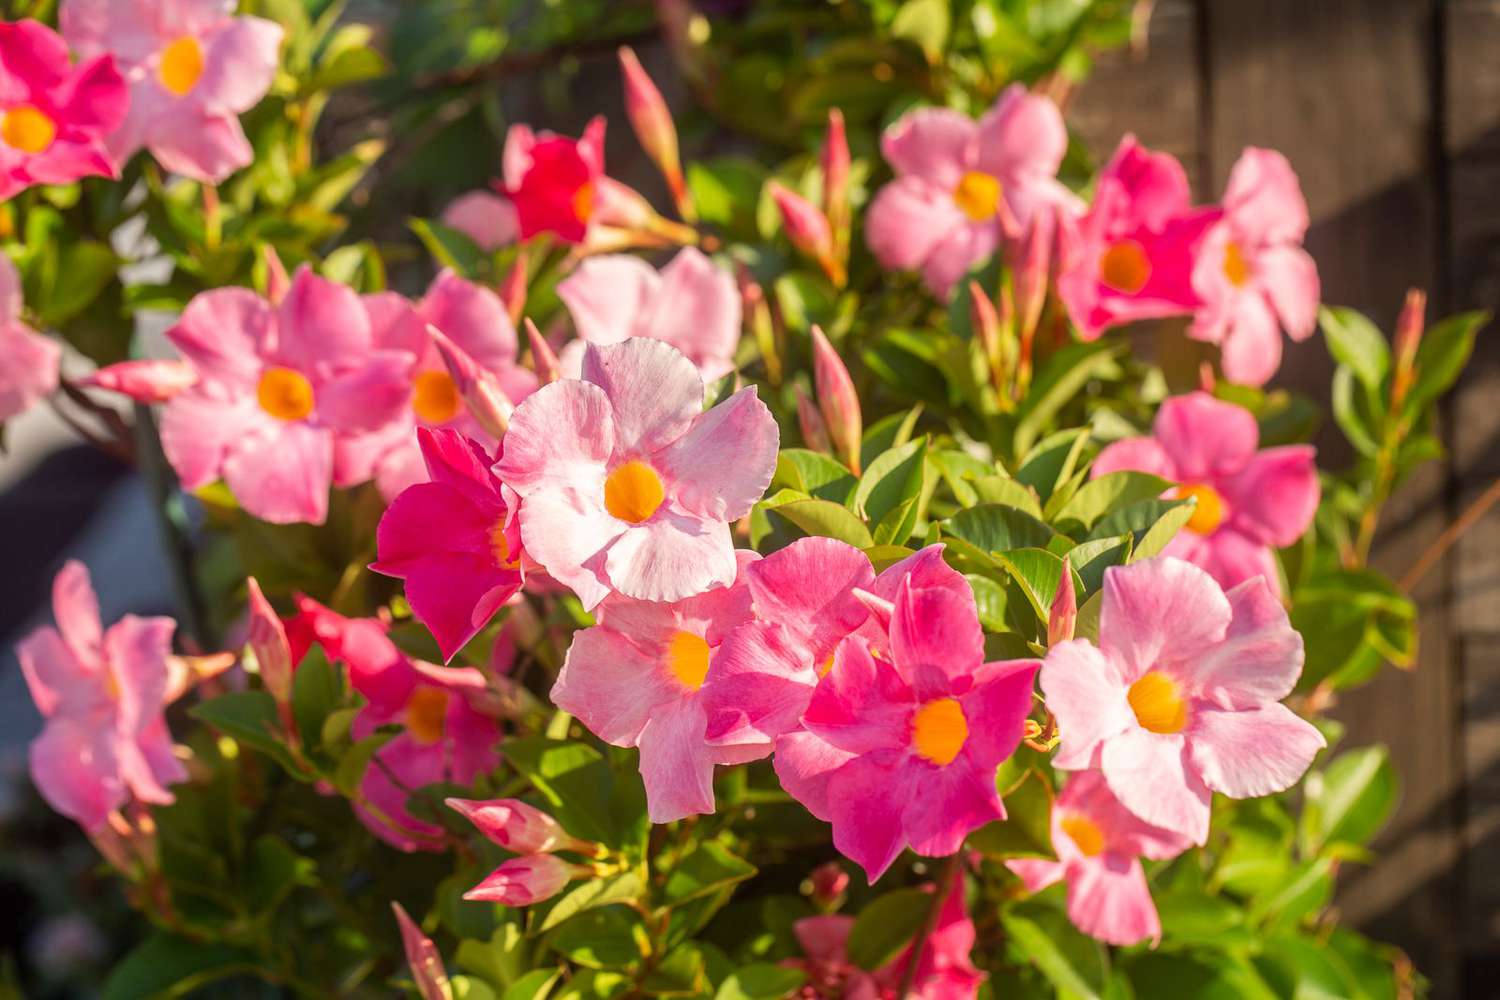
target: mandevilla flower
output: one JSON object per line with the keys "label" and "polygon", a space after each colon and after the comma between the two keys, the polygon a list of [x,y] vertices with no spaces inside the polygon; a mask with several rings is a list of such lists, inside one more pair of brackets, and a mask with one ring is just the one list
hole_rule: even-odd
{"label": "mandevilla flower", "polygon": [[581,380],[565,379],[541,388],[516,408],[495,473],[521,496],[521,533],[527,552],[592,610],[611,591],[642,600],[673,601],[732,583],[737,569],[729,524],[748,513],[770,482],[777,456],[778,429],[772,416],[750,386],[704,413],[704,384],[694,364],[666,342],[634,337],[620,344],[586,347]]}
{"label": "mandevilla flower", "polygon": [[598,845],[574,838],[551,816],[517,799],[475,800],[448,798],[445,803],[470,821],[486,838],[514,853],[525,855],[565,850],[588,854],[596,853]]}
{"label": "mandevilla flower", "polygon": [[596,210],[600,184],[604,177],[604,119],[600,116],[591,120],[578,141],[546,132],[538,134],[525,125],[513,125],[508,132],[503,155],[504,191],[515,207],[520,236],[523,240],[548,231],[568,243],[583,243]]}
{"label": "mandevilla flower", "polygon": [[1161,940],[1161,926],[1140,859],[1169,860],[1191,846],[1187,837],[1146,824],[1124,808],[1110,791],[1102,775],[1091,770],[1072,777],[1052,806],[1051,833],[1057,860],[1011,860],[1005,864],[1021,878],[1030,892],[1037,892],[1058,881],[1067,881],[1069,919],[1084,932],[1108,943],[1123,946],[1149,939],[1155,944]]}
{"label": "mandevilla flower", "polygon": [[1204,570],[1176,558],[1160,557],[1106,570],[1099,626],[1100,646],[1076,639],[1049,650],[1039,679],[1048,709],[1056,716],[1061,743],[1052,763],[1063,770],[1100,769],[1113,796],[1141,820],[1203,844],[1208,834],[1211,790],[1238,799],[1284,791],[1300,778],[1325,742],[1318,730],[1279,703],[1293,689],[1303,665],[1303,643],[1264,577],[1250,580],[1225,593]]}
{"label": "mandevilla flower", "polygon": [[43,732],[30,744],[30,774],[41,794],[53,808],[92,832],[104,826],[109,815],[133,799],[147,804],[170,804],[175,798],[166,786],[186,780],[188,774],[174,753],[162,709],[168,701],[170,642],[176,625],[170,618],[126,616],[105,631],[86,567],[70,560],[53,581],[53,606],[57,627],[43,626],[18,643],[17,656],[36,707],[47,720]]}
{"label": "mandevilla flower", "polygon": [[21,320],[23,305],[21,278],[9,255],[0,252],[0,422],[18,416],[57,388],[61,350],[56,342],[35,332]]}
{"label": "mandevilla flower", "polygon": [[166,170],[207,183],[218,183],[253,160],[254,152],[237,118],[260,103],[276,75],[283,30],[279,24],[261,17],[235,16],[236,0],[183,0],[171,4],[155,0],[64,0],[58,15],[65,38],[82,59],[105,53],[113,55],[130,85],[130,108],[122,125],[108,136],[109,152],[119,164],[144,146]]}
{"label": "mandevilla flower", "polygon": [[1163,552],[1203,567],[1225,589],[1260,575],[1274,594],[1281,590],[1273,548],[1291,545],[1309,528],[1319,503],[1320,488],[1312,445],[1292,445],[1256,451],[1260,431],[1252,414],[1240,407],[1199,392],[1166,400],[1158,410],[1152,437],[1129,438],[1107,446],[1091,468],[1094,478],[1121,469],[1151,473],[1179,484],[1172,494],[1196,499],[1197,507],[1186,526]]}
{"label": "mandevilla flower", "polygon": [[1301,245],[1309,224],[1308,208],[1290,164],[1279,152],[1248,147],[1233,167],[1223,199],[1223,218],[1205,234],[1192,275],[1193,287],[1203,300],[1191,328],[1192,337],[1221,345],[1223,371],[1230,380],[1262,386],[1279,368],[1282,352],[1280,328],[1298,342],[1311,336],[1316,328],[1320,289],[1317,266]]}

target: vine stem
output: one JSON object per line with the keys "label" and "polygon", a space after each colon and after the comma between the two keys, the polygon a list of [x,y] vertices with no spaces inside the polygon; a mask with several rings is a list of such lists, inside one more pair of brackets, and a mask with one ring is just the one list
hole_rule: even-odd
{"label": "vine stem", "polygon": [[947,859],[937,880],[932,900],[922,926],[912,942],[911,955],[906,965],[897,994],[897,998],[909,999],[923,950],[928,940],[936,928],[942,909],[949,895],[961,878],[961,867],[964,848],[962,847]]}
{"label": "vine stem", "polygon": [[1500,499],[1500,479],[1497,479],[1454,521],[1444,531],[1422,554],[1417,561],[1399,581],[1400,590],[1410,593],[1437,561],[1473,527]]}

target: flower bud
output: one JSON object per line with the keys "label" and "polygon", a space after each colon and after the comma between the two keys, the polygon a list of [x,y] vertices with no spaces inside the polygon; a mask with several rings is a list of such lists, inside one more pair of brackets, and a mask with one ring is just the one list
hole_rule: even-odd
{"label": "flower bud", "polygon": [[407,961],[418,992],[424,1000],[453,1000],[452,989],[440,954],[433,943],[411,919],[400,904],[393,901],[391,905],[397,920]]}
{"label": "flower bud", "polygon": [[530,905],[557,895],[573,877],[581,877],[588,873],[585,867],[572,864],[551,854],[537,854],[515,858],[503,863],[478,884],[463,895],[466,900],[495,902],[514,907]]}
{"label": "flower bud", "polygon": [[829,108],[828,127],[821,158],[823,178],[823,209],[832,230],[835,250],[840,260],[846,259],[850,224],[849,179],[851,161],[842,111],[837,108]]}
{"label": "flower bud", "polygon": [[1051,647],[1074,638],[1078,611],[1075,586],[1069,558],[1064,556],[1060,581],[1053,598],[1048,619],[1048,642]]}
{"label": "flower bud", "polygon": [[1021,341],[1029,343],[1035,335],[1047,299],[1057,230],[1057,217],[1052,211],[1042,210],[1034,214],[1022,237],[1013,264],[1013,282],[1018,333]]}
{"label": "flower bud", "polygon": [[1393,409],[1400,409],[1416,377],[1416,359],[1421,339],[1425,331],[1425,314],[1427,299],[1425,291],[1418,289],[1409,289],[1395,330],[1395,370],[1392,381],[1391,396]]}
{"label": "flower bud", "polygon": [[814,903],[821,909],[831,909],[845,892],[850,882],[850,876],[838,862],[830,861],[816,868],[810,875],[811,895]]}
{"label": "flower bud", "polygon": [[119,393],[141,403],[164,403],[197,382],[197,371],[186,362],[178,360],[137,360],[116,363],[99,369],[80,381],[80,385],[91,386]]}
{"label": "flower bud", "polygon": [[808,449],[821,452],[829,452],[833,450],[825,422],[816,406],[799,385],[795,388],[797,404],[797,418],[804,445]]}
{"label": "flower bud", "polygon": [[781,384],[783,373],[775,327],[772,320],[769,304],[762,288],[754,279],[746,266],[742,262],[737,266],[736,277],[742,304],[742,314],[754,337],[766,368],[768,381],[775,387]]}
{"label": "flower bud", "polygon": [[515,407],[492,374],[485,370],[466,352],[435,327],[429,324],[427,330],[460,394],[468,411],[485,431],[497,439],[503,437]]}
{"label": "flower bud", "polygon": [[265,597],[256,579],[252,577],[247,580],[249,618],[248,627],[248,644],[254,653],[263,684],[279,705],[286,706],[291,700],[293,666],[288,638],[282,621]]}
{"label": "flower bud", "polygon": [[532,365],[540,383],[544,385],[558,380],[562,376],[558,357],[550,345],[541,334],[531,319],[527,318],[524,322],[532,357]]}
{"label": "flower bud", "polygon": [[815,383],[819,405],[834,449],[857,476],[860,470],[860,454],[863,430],[860,403],[848,370],[819,326],[813,325],[811,329]]}
{"label": "flower bud", "polygon": [[528,293],[528,257],[524,246],[519,250],[511,268],[499,286],[498,295],[505,307],[512,324],[519,324],[526,305]]}
{"label": "flower bud", "polygon": [[832,233],[828,219],[819,209],[806,199],[774,180],[768,187],[781,215],[786,233],[790,241],[799,252],[815,260],[833,284],[842,288],[846,279],[843,266],[835,257]]}
{"label": "flower bud", "polygon": [[678,137],[670,110],[657,87],[641,65],[634,52],[628,47],[621,47],[618,52],[625,86],[625,108],[637,137],[646,153],[663,175],[677,208],[684,219],[692,220],[694,216],[692,203],[684,181],[679,155]]}
{"label": "flower bud", "polygon": [[274,246],[266,243],[261,251],[266,272],[265,283],[266,298],[274,305],[279,305],[291,289],[291,279]]}
{"label": "flower bud", "polygon": [[597,845],[575,839],[551,816],[517,799],[503,799],[482,801],[448,798],[445,803],[466,818],[486,837],[495,843],[517,854],[540,854],[560,850],[568,850],[591,855],[597,852]]}

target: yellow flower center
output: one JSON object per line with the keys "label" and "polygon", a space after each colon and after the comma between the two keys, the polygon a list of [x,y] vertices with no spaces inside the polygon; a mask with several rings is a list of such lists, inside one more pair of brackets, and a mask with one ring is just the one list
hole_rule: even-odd
{"label": "yellow flower center", "polygon": [[510,545],[506,533],[506,519],[503,514],[495,523],[490,530],[489,537],[491,552],[498,566],[503,569],[513,569],[517,565],[518,559],[512,556]]}
{"label": "yellow flower center", "polygon": [[162,50],[158,70],[158,77],[163,87],[177,97],[185,96],[196,86],[204,70],[204,55],[199,40],[190,36],[183,36],[170,43]]}
{"label": "yellow flower center", "polygon": [[48,149],[56,138],[57,124],[45,113],[33,105],[20,105],[5,112],[0,128],[0,139],[8,146],[28,154],[39,154]]}
{"label": "yellow flower center", "polygon": [[1134,240],[1122,240],[1111,245],[1100,258],[1100,280],[1110,287],[1127,294],[1135,294],[1145,286],[1151,275],[1151,263],[1142,245]]}
{"label": "yellow flower center", "polygon": [[298,371],[283,367],[270,367],[265,370],[259,381],[257,389],[257,400],[264,411],[283,421],[296,421],[304,419],[311,414],[314,408],[314,393],[310,381]]}
{"label": "yellow flower center", "polygon": [[649,519],[656,511],[664,500],[664,489],[659,475],[647,464],[638,460],[631,460],[619,466],[608,474],[604,487],[604,500],[607,511],[616,518],[634,524],[639,524]]}
{"label": "yellow flower center", "polygon": [[1086,856],[1093,857],[1101,853],[1105,846],[1105,836],[1099,826],[1086,816],[1076,813],[1068,813],[1060,821],[1061,830],[1069,837],[1080,852]]}
{"label": "yellow flower center", "polygon": [[832,669],[834,664],[835,654],[831,652],[821,663],[817,665],[816,670],[819,677],[826,676]]}
{"label": "yellow flower center", "polygon": [[1231,241],[1226,245],[1223,266],[1224,273],[1228,280],[1236,287],[1243,287],[1250,278],[1250,268],[1239,245]]}
{"label": "yellow flower center", "polygon": [[1185,727],[1187,720],[1187,702],[1180,696],[1177,683],[1165,674],[1151,670],[1131,685],[1127,695],[1128,701],[1140,725],[1149,731],[1160,734],[1170,734],[1179,732]]}
{"label": "yellow flower center", "polygon": [[971,170],[963,175],[953,193],[953,201],[971,221],[982,222],[994,218],[998,208],[1002,188],[999,179],[991,175]]}
{"label": "yellow flower center", "polygon": [[414,391],[412,404],[416,417],[429,424],[444,424],[454,419],[462,412],[463,406],[462,398],[452,378],[446,371],[429,370],[418,373],[413,380]]}
{"label": "yellow flower center", "polygon": [[1189,530],[1205,537],[1214,533],[1222,523],[1226,515],[1225,503],[1221,494],[1210,485],[1201,483],[1181,485],[1176,492],[1176,496],[1181,499],[1194,498],[1198,504],[1186,525]]}
{"label": "yellow flower center", "polygon": [[577,219],[582,222],[588,222],[593,212],[595,197],[594,183],[586,182],[577,189],[572,198],[572,209]]}
{"label": "yellow flower center", "polygon": [[710,656],[710,647],[703,637],[687,631],[677,631],[669,642],[666,657],[666,665],[675,678],[687,689],[695,691],[702,687],[709,668]]}
{"label": "yellow flower center", "polygon": [[450,694],[443,688],[424,685],[414,690],[406,706],[405,721],[408,732],[417,744],[425,746],[435,744],[443,738]]}
{"label": "yellow flower center", "polygon": [[969,735],[966,718],[959,702],[951,697],[931,700],[919,708],[913,715],[911,741],[917,754],[933,764],[945,766],[952,762],[961,751]]}

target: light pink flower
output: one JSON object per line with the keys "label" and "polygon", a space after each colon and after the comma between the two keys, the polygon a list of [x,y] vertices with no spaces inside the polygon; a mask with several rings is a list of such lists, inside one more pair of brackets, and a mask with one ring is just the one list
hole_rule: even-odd
{"label": "light pink flower", "polygon": [[1127,134],[1098,178],[1093,204],[1077,225],[1064,225],[1060,232],[1062,249],[1058,293],[1082,338],[1093,341],[1108,327],[1139,320],[1189,314],[1201,303],[1192,281],[1194,255],[1206,229],[1221,217],[1218,208],[1192,209],[1188,180],[1180,163],[1168,153],[1152,153]]}
{"label": "light pink flower", "polygon": [[519,501],[491,472],[492,459],[482,447],[455,431],[422,429],[418,433],[430,481],[407,487],[383,514],[377,532],[379,558],[370,569],[405,581],[405,593],[415,615],[433,634],[445,659],[449,660],[492,619],[525,581],[519,526],[515,514]]}
{"label": "light pink flower", "polygon": [[1109,445],[1098,456],[1091,471],[1094,478],[1120,469],[1147,472],[1180,484],[1170,495],[1196,498],[1197,508],[1185,527],[1163,552],[1201,566],[1225,589],[1260,575],[1275,595],[1281,590],[1273,548],[1290,546],[1309,529],[1321,496],[1313,446],[1295,445],[1256,451],[1259,433],[1255,419],[1246,409],[1199,392],[1166,400],[1157,413],[1153,437],[1130,438]]}
{"label": "light pink flower", "polygon": [[61,350],[56,342],[34,331],[21,320],[23,302],[21,281],[18,271],[8,255],[0,252],[0,422],[19,416],[58,387]]}
{"label": "light pink flower", "polygon": [[588,869],[568,862],[551,854],[534,854],[515,858],[504,862],[476,886],[464,893],[465,900],[493,902],[512,907],[528,906],[557,895],[572,879],[588,875]]}
{"label": "light pink flower", "polygon": [[108,815],[133,799],[152,805],[169,804],[175,799],[166,786],[187,780],[186,770],[174,755],[163,712],[167,699],[173,620],[164,617],[142,618],[129,614],[105,631],[86,567],[70,560],[53,581],[53,606],[57,627],[41,626],[18,644],[17,655],[33,699],[47,725],[30,746],[30,774],[41,794],[54,809],[93,832],[105,825]]}
{"label": "light pink flower", "polygon": [[1037,892],[1059,881],[1067,881],[1068,917],[1084,933],[1111,944],[1125,946],[1147,939],[1158,944],[1162,930],[1140,859],[1169,860],[1191,846],[1187,837],[1143,823],[1119,803],[1098,771],[1086,771],[1071,778],[1054,803],[1051,815],[1051,837],[1057,860],[1013,860],[1005,863],[1023,880],[1029,892]]}
{"label": "light pink flower", "polygon": [[67,41],[83,59],[106,53],[113,55],[130,86],[130,108],[123,124],[107,138],[111,156],[120,164],[144,146],[166,170],[208,183],[217,183],[251,162],[254,154],[237,117],[259,103],[271,86],[278,65],[282,26],[264,18],[235,16],[236,0],[63,0],[59,19]]}
{"label": "light pink flower", "polygon": [[1325,742],[1318,730],[1279,703],[1294,687],[1303,665],[1303,643],[1264,578],[1251,579],[1226,593],[1203,570],[1176,558],[1160,557],[1106,570],[1099,627],[1100,646],[1076,639],[1050,649],[1039,681],[1062,738],[1052,764],[1064,770],[1101,769],[1112,794],[1141,820],[1204,844],[1209,826],[1211,790],[1236,798],[1256,797],[1287,789],[1299,779]]}
{"label": "light pink flower", "polygon": [[991,257],[1004,238],[1018,236],[1037,210],[1059,205],[1071,213],[1078,210],[1077,200],[1054,178],[1067,148],[1066,128],[1057,107],[1048,98],[1029,93],[1022,84],[1012,84],[978,123],[951,109],[928,108],[910,112],[888,129],[882,139],[882,151],[897,177],[877,194],[866,221],[866,239],[877,260],[887,269],[921,270],[928,288],[944,298],[963,275]]}
{"label": "light pink flower", "polygon": [[954,853],[971,830],[1006,815],[994,783],[995,768],[1016,750],[1031,703],[1036,660],[984,663],[984,641],[971,592],[961,595],[945,587],[917,587],[910,576],[899,583],[889,614],[889,641],[874,646],[862,636],[847,637],[837,648],[832,668],[821,679],[802,718],[803,731],[783,735],[776,741],[775,768],[784,788],[816,816],[832,823],[834,846],[864,868],[872,881],[879,878],[906,846],[929,857]]}
{"label": "light pink flower", "polygon": [[704,384],[694,364],[668,343],[634,337],[619,344],[586,347],[581,380],[564,379],[541,388],[516,407],[495,473],[521,496],[521,533],[527,552],[592,610],[610,591],[641,600],[674,601],[732,582],[737,571],[729,524],[748,513],[769,483],[777,457],[778,431],[773,417],[749,386],[707,412],[703,411]]}
{"label": "light pink flower", "polygon": [[670,343],[697,365],[704,380],[713,381],[734,371],[734,356],[741,332],[741,301],[733,278],[694,247],[684,248],[659,272],[641,259],[627,255],[603,255],[585,259],[574,273],[557,285],[557,293],[570,312],[581,341],[600,345],[617,343],[631,337],[649,337]]}
{"label": "light pink flower", "polygon": [[409,395],[410,352],[375,350],[370,318],[356,293],[302,268],[279,308],[243,288],[219,288],[194,297],[168,336],[198,373],[199,382],[167,403],[162,422],[162,444],[185,489],[196,489],[222,477],[247,511],[265,521],[323,523],[330,485],[333,479],[335,443],[341,436],[367,434],[398,418]]}
{"label": "light pink flower", "polygon": [[663,823],[714,810],[713,771],[715,765],[733,765],[766,756],[769,744],[740,747],[712,747],[705,742],[707,718],[699,691],[712,672],[715,652],[735,627],[751,620],[750,594],[742,575],[758,556],[742,549],[735,553],[739,574],[730,587],[720,587],[669,604],[614,596],[598,607],[598,624],[575,634],[564,665],[551,692],[553,703],[574,715],[599,738],[616,746],[637,746],[651,822]]}
{"label": "light pink flower", "polygon": [[519,228],[515,206],[508,197],[483,190],[474,190],[458,197],[444,209],[441,219],[443,224],[468,236],[481,250],[492,252],[517,241]]}
{"label": "light pink flower", "polygon": [[105,148],[105,139],[125,118],[130,92],[112,58],[104,54],[85,59],[74,68],[63,36],[32,19],[0,23],[0,202],[36,184],[61,185],[92,176],[116,177],[119,173]]}
{"label": "light pink flower", "polygon": [[1263,385],[1278,369],[1282,353],[1280,329],[1299,342],[1311,336],[1316,329],[1320,286],[1316,263],[1301,246],[1309,224],[1308,208],[1295,174],[1285,157],[1275,151],[1247,147],[1232,169],[1224,197],[1222,220],[1209,229],[1200,246],[1192,275],[1193,287],[1202,300],[1190,332],[1194,338],[1222,345],[1222,369],[1229,379],[1251,385]]}
{"label": "light pink flower", "polygon": [[517,799],[486,800],[482,801],[448,798],[445,803],[466,818],[488,839],[511,852],[524,855],[565,850],[588,854],[594,853],[598,846],[573,837],[550,815]]}

